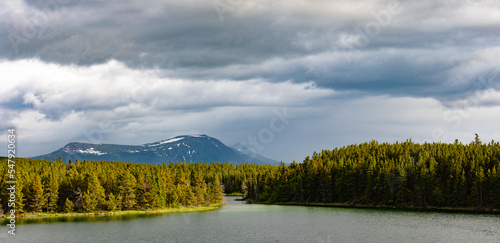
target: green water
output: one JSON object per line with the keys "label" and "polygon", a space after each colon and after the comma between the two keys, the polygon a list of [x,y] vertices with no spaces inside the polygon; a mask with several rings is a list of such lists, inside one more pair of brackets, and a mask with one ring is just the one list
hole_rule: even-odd
{"label": "green water", "polygon": [[293,206],[247,205],[233,200],[237,197],[229,197],[228,204],[219,210],[204,212],[167,214],[159,215],[109,216],[27,220],[18,221],[16,236],[7,235],[7,226],[0,227],[0,242],[319,242],[330,243],[339,242],[500,242],[500,215],[482,215],[397,211]]}

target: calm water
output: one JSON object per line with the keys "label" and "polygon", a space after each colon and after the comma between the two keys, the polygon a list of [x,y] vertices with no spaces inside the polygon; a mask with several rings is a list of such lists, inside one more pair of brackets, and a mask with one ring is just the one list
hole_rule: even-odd
{"label": "calm water", "polygon": [[17,225],[16,236],[7,235],[7,227],[3,225],[0,229],[0,242],[319,242],[330,243],[339,242],[500,242],[500,215],[481,215],[415,212],[403,212],[399,211],[289,206],[249,205],[234,201],[235,197],[229,197],[228,205],[218,210],[206,212],[138,216],[116,217],[107,216],[95,217],[70,218],[47,221],[24,221]]}

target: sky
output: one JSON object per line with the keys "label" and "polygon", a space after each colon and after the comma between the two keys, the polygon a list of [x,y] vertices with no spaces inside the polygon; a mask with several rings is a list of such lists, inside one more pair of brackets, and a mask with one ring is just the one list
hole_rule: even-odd
{"label": "sky", "polygon": [[16,128],[16,152],[18,156],[27,157],[47,154],[71,142],[126,144],[138,145],[187,134],[204,134],[217,138],[229,146],[238,144],[270,158],[286,162],[301,161],[315,151],[372,141],[393,142],[411,139],[416,142],[471,142],[477,132],[484,143],[500,139],[500,0],[426,0],[416,1],[356,0],[148,0],[144,1],[114,0],[5,0],[0,2],[0,136],[0,155],[7,155],[7,129]]}

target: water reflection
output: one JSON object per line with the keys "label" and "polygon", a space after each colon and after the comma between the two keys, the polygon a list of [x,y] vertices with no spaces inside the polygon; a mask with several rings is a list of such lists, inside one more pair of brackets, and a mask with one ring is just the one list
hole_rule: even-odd
{"label": "water reflection", "polygon": [[[310,242],[462,242],[500,242],[500,215],[479,215],[368,209],[359,209],[316,207],[260,205],[245,204],[228,197],[227,205],[219,210],[191,213],[145,214],[50,218],[36,219],[21,219],[23,225],[16,226],[16,236],[10,237],[5,226],[0,228],[0,242],[32,243],[55,242],[182,242]],[[5,241],[1,238],[8,238],[13,240]]]}
{"label": "water reflection", "polygon": [[[65,216],[43,217],[42,218],[28,217],[16,218],[16,225],[38,224],[51,223],[57,223],[80,222],[95,222],[120,221],[125,221],[132,220],[140,218],[151,218],[158,217],[164,215],[164,213],[138,213],[136,214],[109,215],[97,215],[75,216]],[[3,219],[2,226],[8,223],[8,219]]]}

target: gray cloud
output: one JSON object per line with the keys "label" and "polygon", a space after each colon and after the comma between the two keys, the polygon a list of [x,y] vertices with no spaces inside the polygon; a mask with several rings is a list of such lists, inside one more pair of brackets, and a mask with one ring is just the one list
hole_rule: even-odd
{"label": "gray cloud", "polygon": [[[367,114],[365,108],[355,105],[357,100],[367,101],[371,96],[384,101],[384,105],[405,99],[432,100],[438,114],[448,110],[496,108],[499,104],[500,9],[498,0],[387,1],[265,0],[232,1],[233,6],[218,11],[213,4],[225,0],[155,1],[94,1],[66,0],[44,1],[18,0],[0,2],[0,67],[8,78],[1,81],[0,114],[9,118],[0,122],[1,128],[17,123],[28,128],[32,124],[53,133],[56,127],[74,126],[91,130],[104,120],[113,121],[117,130],[126,133],[143,133],[157,138],[178,132],[211,131],[233,142],[260,128],[231,115],[229,111],[250,119],[245,113],[254,108],[254,114],[264,125],[270,107],[296,107],[297,113],[310,117],[318,117],[305,110],[336,114],[339,104]],[[350,119],[338,117],[345,114],[341,111],[333,124],[351,126],[375,137],[398,138],[403,136],[388,136],[368,132],[380,129],[388,133],[383,124],[398,123],[378,118],[382,123],[354,126],[351,119],[366,119],[352,114]],[[223,117],[209,124],[193,123],[190,119],[205,119],[212,115]],[[174,117],[186,124],[161,128],[168,117]],[[317,122],[327,127],[333,115],[319,116]],[[434,130],[444,118],[440,114],[429,122]],[[126,138],[110,132],[107,139],[118,141]],[[294,130],[282,135],[291,138],[303,134]],[[339,135],[339,141],[351,142],[348,135]],[[225,133],[216,122],[231,128]],[[390,111],[399,112],[404,108],[391,106]],[[82,135],[69,133],[67,141]],[[32,130],[33,141],[41,134]],[[159,114],[159,119],[149,116],[148,112]],[[343,133],[332,128],[328,134]],[[448,133],[458,134],[458,130],[448,129]],[[236,132],[244,126],[244,132]]]}
{"label": "gray cloud", "polygon": [[[44,60],[63,64],[70,63],[85,65],[105,62],[110,59],[122,61],[133,67],[147,67],[158,66],[179,78],[197,78],[208,73],[212,79],[246,79],[260,77],[279,82],[286,80],[301,82],[313,80],[321,86],[349,90],[372,90],[374,86],[392,93],[412,89],[417,85],[426,86],[443,84],[447,79],[456,78],[447,71],[477,59],[477,52],[489,48],[498,48],[500,32],[497,27],[500,21],[497,1],[440,1],[400,2],[396,8],[389,8],[391,1],[370,2],[365,0],[355,3],[345,1],[294,1],[248,1],[227,12],[224,21],[220,21],[210,1],[126,2],[100,1],[62,4],[54,11],[44,11],[43,3],[31,1],[24,7],[26,14],[15,15],[14,22],[4,21],[15,26],[14,32],[21,36],[28,25],[21,22],[33,20],[33,14],[46,12],[52,21],[44,29],[59,29],[51,34],[44,33],[18,45],[18,54],[3,56],[11,58],[39,57]],[[242,68],[255,67],[245,74],[219,71],[235,65]],[[281,58],[281,68],[268,69],[262,65]],[[320,70],[316,65],[310,68],[310,58],[329,65]],[[8,38],[4,38],[1,47],[9,50]],[[419,95],[426,96],[426,89],[414,91]],[[444,86],[440,86],[443,92],[450,91]],[[394,82],[402,87],[395,89]],[[391,13],[390,9],[397,9],[396,13]],[[442,93],[429,95],[437,97]]]}
{"label": "gray cloud", "polygon": [[31,155],[39,153],[43,150],[55,149],[70,141],[80,141],[96,143],[108,142],[137,144],[139,140],[145,143],[184,133],[208,133],[212,131],[218,133],[234,132],[236,128],[246,127],[239,133],[249,133],[254,126],[251,121],[267,119],[267,112],[277,107],[304,107],[335,96],[336,92],[316,87],[313,83],[304,83],[298,84],[290,82],[273,83],[260,80],[251,80],[244,82],[225,80],[188,80],[164,78],[155,70],[134,70],[117,61],[85,67],[50,64],[37,60],[20,60],[15,62],[7,61],[0,62],[0,73],[6,74],[4,78],[10,82],[3,85],[0,91],[0,111],[3,118],[0,128],[5,131],[10,127],[16,127],[23,133],[21,141],[28,144],[45,144],[31,149]]}
{"label": "gray cloud", "polygon": [[[16,54],[8,38],[3,38],[0,43],[4,57],[12,59],[31,57],[38,57],[45,61],[63,64],[91,65],[115,59],[135,68],[142,67],[158,67],[171,77],[195,79],[206,78],[212,79],[243,80],[261,78],[273,82],[291,81],[296,82],[316,82],[319,86],[340,90],[358,90],[380,94],[405,95],[437,98],[445,101],[448,96],[467,92],[475,79],[485,75],[498,67],[499,61],[487,57],[484,50],[498,52],[500,13],[497,1],[438,1],[400,2],[382,1],[334,1],[246,1],[224,13],[224,21],[220,21],[211,1],[171,1],[165,2],[151,1],[138,3],[133,1],[62,2],[48,12],[43,2],[29,1],[9,19],[3,14],[4,26],[14,26],[10,31],[20,37],[31,26],[39,36],[25,39],[16,46],[19,50]],[[469,73],[456,72],[474,62],[484,62],[482,70]],[[47,17],[47,24],[37,29],[24,22],[34,21],[36,14]],[[449,80],[463,79],[464,83],[458,86],[449,86]],[[496,78],[490,88],[498,88]]]}

